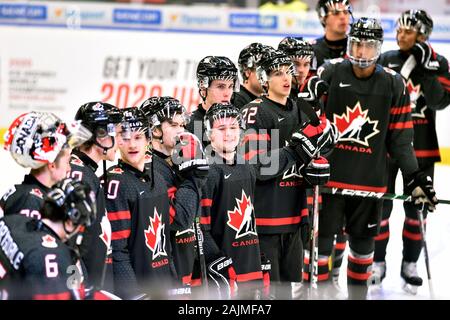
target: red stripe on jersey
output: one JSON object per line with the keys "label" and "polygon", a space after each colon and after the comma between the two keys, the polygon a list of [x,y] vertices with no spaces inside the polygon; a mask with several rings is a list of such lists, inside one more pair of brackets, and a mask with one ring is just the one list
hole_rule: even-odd
{"label": "red stripe on jersey", "polygon": [[335,245],[335,249],[338,250],[345,250],[346,246],[346,242],[337,242]]}
{"label": "red stripe on jersey", "polygon": [[271,139],[269,134],[261,134],[251,133],[253,134],[249,134],[245,135],[241,144],[244,144],[249,141],[270,141]]}
{"label": "red stripe on jersey", "polygon": [[111,221],[131,219],[131,216],[130,211],[126,210],[125,211],[109,212],[107,214],[109,220]]}
{"label": "red stripe on jersey", "polygon": [[33,295],[33,300],[70,300],[71,298],[71,296],[69,292],[64,292],[62,293],[41,294],[37,294]]}
{"label": "red stripe on jersey", "polygon": [[390,112],[392,115],[396,115],[410,113],[411,111],[411,106],[409,105],[404,105],[406,106],[396,107],[392,107],[390,111]]}
{"label": "red stripe on jersey", "polygon": [[[329,259],[327,258],[325,259],[318,259],[317,262],[318,262],[318,266],[327,266],[329,262]],[[309,257],[305,257],[304,259],[304,263],[309,265],[310,261]]]}
{"label": "red stripe on jersey", "polygon": [[213,202],[212,199],[201,199],[200,204],[203,207],[211,207]]}
{"label": "red stripe on jersey", "polygon": [[349,255],[348,258],[348,260],[354,263],[359,265],[363,265],[372,264],[373,262],[373,257],[367,258],[358,258],[351,255]]}
{"label": "red stripe on jersey", "polygon": [[182,277],[182,283],[185,284],[190,284],[190,283],[192,279],[192,273],[189,273],[191,274]]}
{"label": "red stripe on jersey", "polygon": [[263,277],[263,275],[261,271],[256,271],[258,272],[253,272],[242,274],[237,274],[237,281],[240,282],[252,281],[253,280],[262,279]]}
{"label": "red stripe on jersey", "polygon": [[[307,203],[308,205],[312,205],[313,203],[313,196],[307,196]],[[323,196],[319,195],[319,203],[322,203],[322,197]]]}
{"label": "red stripe on jersey", "polygon": [[168,224],[172,224],[174,220],[176,213],[176,212],[175,208],[171,205],[169,207],[169,221],[170,223]]}
{"label": "red stripe on jersey", "polygon": [[370,277],[371,273],[367,272],[368,273],[357,273],[352,271],[348,269],[347,270],[347,276],[350,278],[358,280],[366,280]]}
{"label": "red stripe on jersey", "polygon": [[440,156],[440,152],[439,149],[435,149],[437,150],[415,150],[415,153],[416,157],[422,157],[420,158],[429,157],[438,157]]}
{"label": "red stripe on jersey", "polygon": [[[407,225],[416,226],[420,226],[420,221],[415,219],[407,218],[405,218],[405,222]],[[424,224],[426,224],[426,220],[424,220]]]}
{"label": "red stripe on jersey", "polygon": [[442,77],[438,77],[438,81],[442,84],[448,86],[450,86],[450,79],[445,78],[447,77],[440,76]]}
{"label": "red stripe on jersey", "polygon": [[303,218],[309,216],[309,212],[307,208],[305,208],[301,210],[301,217]]}
{"label": "red stripe on jersey", "polygon": [[326,188],[327,187],[333,188],[332,187],[343,189],[350,189],[366,191],[380,192],[384,193],[387,191],[387,187],[380,187],[366,186],[350,184],[337,182],[331,181],[330,181],[326,184]]}
{"label": "red stripe on jersey", "polygon": [[403,230],[403,235],[404,237],[409,239],[412,240],[418,241],[422,239],[422,237],[421,233],[412,233],[406,230]]}
{"label": "red stripe on jersey", "polygon": [[203,224],[211,224],[211,217],[209,216],[207,217],[200,217],[200,223]]}
{"label": "red stripe on jersey", "polygon": [[131,231],[130,229],[126,229],[128,230],[116,231],[111,233],[111,239],[114,240],[118,240],[125,239],[129,237],[131,233]]}
{"label": "red stripe on jersey", "polygon": [[391,123],[389,126],[389,130],[394,130],[398,129],[399,130],[413,128],[413,122],[411,121],[405,121],[407,122],[403,122]]}
{"label": "red stripe on jersey", "polygon": [[373,240],[377,241],[384,240],[388,238],[389,238],[390,234],[390,233],[388,230],[387,232],[381,233],[373,238],[375,239]]}
{"label": "red stripe on jersey", "polygon": [[[328,280],[329,276],[329,274],[327,273],[325,274],[319,274],[318,277],[318,281],[324,281]],[[305,280],[309,280],[309,273],[303,272],[303,279]]]}
{"label": "red stripe on jersey", "polygon": [[256,225],[263,226],[276,226],[294,224],[298,224],[302,218],[299,216],[296,217],[276,218],[256,218]]}
{"label": "red stripe on jersey", "polygon": [[190,285],[192,287],[197,287],[202,285],[202,283],[201,278],[194,278],[196,279],[192,279]]}
{"label": "red stripe on jersey", "polygon": [[250,160],[258,154],[261,154],[265,152],[265,150],[252,150],[244,154],[244,159],[246,160]]}
{"label": "red stripe on jersey", "polygon": [[169,187],[167,191],[169,198],[169,199],[173,200],[171,199],[175,198],[175,194],[177,190],[177,188],[175,187]]}

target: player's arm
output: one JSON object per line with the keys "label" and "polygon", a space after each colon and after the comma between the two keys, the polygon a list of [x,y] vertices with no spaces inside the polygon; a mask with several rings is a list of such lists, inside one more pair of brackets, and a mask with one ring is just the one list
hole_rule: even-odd
{"label": "player's arm", "polygon": [[424,81],[422,83],[422,90],[425,97],[427,103],[427,107],[434,110],[440,110],[446,108],[450,103],[450,81],[449,64],[446,58],[438,55],[437,61],[439,62],[439,66],[438,70],[430,72],[425,73]]}

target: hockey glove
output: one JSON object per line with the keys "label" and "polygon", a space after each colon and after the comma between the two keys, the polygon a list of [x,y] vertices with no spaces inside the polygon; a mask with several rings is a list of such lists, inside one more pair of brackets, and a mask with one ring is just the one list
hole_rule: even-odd
{"label": "hockey glove", "polygon": [[421,66],[424,70],[433,72],[438,71],[440,66],[437,60],[436,54],[428,43],[423,42],[421,43],[416,43],[411,50],[411,54],[415,57],[417,64]]}
{"label": "hockey glove", "polygon": [[328,119],[325,118],[325,116],[321,116],[321,120],[319,126],[313,126],[309,124],[301,128],[293,133],[290,141],[288,146],[294,150],[298,156],[303,162],[306,165],[318,154],[323,147],[331,145],[333,142],[333,138],[331,128],[332,126]]}
{"label": "hockey glove", "polygon": [[314,76],[309,79],[306,85],[301,88],[301,92],[299,93],[299,97],[303,98],[304,100],[309,102],[313,104],[313,106],[317,106],[319,105],[319,101],[322,96],[327,93],[329,87],[328,83],[318,77],[318,76]]}
{"label": "hockey glove", "polygon": [[172,153],[172,161],[175,171],[183,178],[188,178],[192,176],[203,179],[207,176],[209,168],[209,164],[204,152],[202,144],[196,136],[187,132],[179,135],[177,138],[175,147]]}
{"label": "hockey glove", "polygon": [[435,191],[433,187],[433,182],[431,177],[425,175],[422,171],[418,171],[413,174],[411,179],[406,185],[406,190],[412,197],[416,205],[424,204],[428,205],[428,208],[431,212],[435,210],[435,206],[439,203],[438,202]]}
{"label": "hockey glove", "polygon": [[302,167],[302,174],[306,181],[310,184],[314,186],[321,185],[325,185],[329,181],[330,177],[330,166],[326,158],[320,156],[320,157],[314,159],[306,166]]}
{"label": "hockey glove", "polygon": [[327,157],[331,154],[340,137],[340,133],[337,127],[334,123],[330,123],[331,127],[330,129],[331,135],[330,133],[330,138],[326,144],[321,148],[320,153],[322,156]]}
{"label": "hockey glove", "polygon": [[225,299],[229,299],[236,296],[237,290],[237,286],[236,282],[237,278],[234,268],[232,265],[232,258],[224,256],[222,256],[209,263],[207,268],[208,278],[209,279],[208,283],[217,289],[218,294],[220,298]]}

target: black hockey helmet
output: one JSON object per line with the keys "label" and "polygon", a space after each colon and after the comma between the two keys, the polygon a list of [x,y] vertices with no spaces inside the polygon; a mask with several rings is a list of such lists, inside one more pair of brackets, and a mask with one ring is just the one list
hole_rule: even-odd
{"label": "black hockey helmet", "polygon": [[[352,8],[348,0],[319,0],[317,3],[316,7],[316,11],[317,13],[322,26],[325,26],[325,20],[326,16],[331,12],[347,10],[351,15],[352,13]],[[341,4],[345,6],[343,10],[338,8],[337,4]]]}
{"label": "black hockey helmet", "polygon": [[44,200],[42,216],[43,218],[47,218],[53,221],[65,221],[70,220],[76,226],[81,225],[90,226],[96,220],[97,210],[95,194],[91,189],[87,183],[78,180],[74,180],[70,178],[66,178],[54,185],[50,191],[45,195]]}
{"label": "black hockey helmet", "polygon": [[[363,17],[353,24],[352,24],[350,32],[348,37],[347,54],[352,64],[356,65],[362,68],[365,68],[375,63],[379,57],[381,53],[381,48],[383,41],[383,30],[380,21],[376,19],[372,18]],[[354,44],[362,42],[363,40],[375,48],[375,53],[373,57],[367,58],[358,58],[353,55],[352,50]]]}
{"label": "black hockey helmet", "polygon": [[408,10],[403,12],[400,17],[397,21],[397,28],[413,29],[419,33],[423,35],[428,39],[433,29],[433,22],[429,14],[424,10]]}
{"label": "black hockey helmet", "polygon": [[238,121],[239,127],[243,130],[245,130],[245,123],[240,112],[240,109],[230,103],[214,103],[207,111],[204,117],[204,123],[207,137],[209,137],[215,121],[219,119],[230,118],[234,118]]}
{"label": "black hockey helmet", "polygon": [[238,64],[240,73],[244,80],[245,80],[245,70],[252,69],[256,69],[256,61],[259,59],[262,52],[266,46],[260,43],[252,43],[241,50],[241,51],[238,58]]}
{"label": "black hockey helmet", "polygon": [[312,60],[314,53],[312,45],[301,37],[286,37],[282,39],[278,46],[278,50],[283,51],[288,57],[293,58],[309,58]]}
{"label": "black hockey helmet", "polygon": [[143,102],[140,108],[147,117],[149,121],[150,125],[152,129],[157,126],[159,126],[165,121],[170,121],[176,114],[180,114],[183,118],[184,122],[187,123],[189,119],[186,109],[180,102],[180,101],[172,97],[168,96],[162,97],[151,97]]}
{"label": "black hockey helmet", "polygon": [[134,107],[127,108],[121,109],[122,115],[121,129],[121,134],[123,139],[131,139],[131,131],[139,131],[144,133],[148,139],[149,137],[150,139],[149,123],[148,119],[144,113],[140,108]]}
{"label": "black hockey helmet", "polygon": [[257,65],[256,73],[258,80],[263,88],[264,88],[269,79],[270,72],[278,69],[282,66],[286,66],[289,68],[289,72],[294,75],[295,73],[295,68],[293,63],[291,59],[282,51],[271,48],[267,48],[267,49],[263,51]]}
{"label": "black hockey helmet", "polygon": [[197,82],[199,89],[207,89],[211,84],[212,80],[231,80],[235,83],[234,91],[239,91],[239,81],[237,73],[237,69],[235,65],[229,58],[222,56],[206,56],[198,63],[196,75],[197,77]]}
{"label": "black hockey helmet", "polygon": [[[119,109],[113,105],[107,103],[95,101],[96,102],[89,102],[82,105],[78,110],[75,116],[75,120],[80,120],[82,124],[90,130],[94,134],[90,140],[92,143],[97,145],[105,150],[112,148],[114,145],[115,129],[115,125],[121,122],[122,118],[122,115]],[[113,141],[111,146],[104,146],[99,144],[96,138],[102,138],[108,136],[108,135],[112,137]]]}

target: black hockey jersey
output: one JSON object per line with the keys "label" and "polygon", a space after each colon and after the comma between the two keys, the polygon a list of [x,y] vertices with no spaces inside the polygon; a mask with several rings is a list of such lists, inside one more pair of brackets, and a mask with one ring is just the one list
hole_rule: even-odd
{"label": "black hockey jersey", "polygon": [[318,75],[330,84],[325,110],[328,119],[336,125],[340,133],[340,138],[332,153],[328,158],[331,168],[331,177],[327,186],[332,187],[366,190],[376,192],[386,192],[387,174],[387,154],[396,159],[404,174],[410,174],[418,169],[412,146],[413,132],[413,127],[409,97],[403,80],[400,75],[389,69],[384,68],[380,65],[376,65],[374,72],[369,78],[359,79],[354,76],[351,61],[342,59],[333,59],[318,70]]}
{"label": "black hockey jersey", "polygon": [[257,97],[243,86],[241,84],[239,92],[234,92],[231,99],[231,103],[235,106],[241,109],[247,104],[251,102],[257,98]]}
{"label": "black hockey jersey", "polygon": [[97,163],[90,158],[84,153],[77,150],[73,150],[70,161],[71,169],[71,177],[84,182],[93,190],[96,196],[97,212],[96,221],[89,227],[85,229],[82,235],[83,239],[80,246],[80,253],[87,270],[87,286],[92,286],[113,292],[113,279],[112,260],[111,237],[111,225],[106,214],[105,195],[104,190],[100,183],[99,179],[95,173],[98,167]]}
{"label": "black hockey jersey", "polygon": [[[0,219],[0,298],[15,300],[59,300],[80,299],[84,298],[83,271],[75,253],[61,241],[55,232],[39,220],[13,214]],[[72,279],[78,281],[79,287],[68,288],[68,284],[73,284]]]}
{"label": "black hockey jersey", "polygon": [[24,177],[23,183],[15,185],[4,194],[0,200],[0,207],[3,211],[5,215],[19,213],[28,217],[39,219],[41,218],[40,210],[44,201],[44,195],[50,191],[51,189],[40,183],[33,175],[29,174]]}
{"label": "black hockey jersey", "polygon": [[[147,171],[142,172],[120,160],[118,164],[109,168],[107,172],[108,190],[106,202],[106,206],[112,229],[112,247],[115,293],[123,298],[130,298],[143,292],[150,294],[157,289],[166,290],[170,284],[171,273],[170,269],[171,261],[169,234],[170,228],[169,213],[170,207],[166,184],[162,177],[156,171],[153,176]],[[152,179],[156,179],[152,188]]]}
{"label": "black hockey jersey", "polygon": [[[258,232],[271,234],[293,232],[298,228],[303,216],[307,216],[306,201],[303,179],[299,171],[300,166],[296,164],[281,175],[272,179],[256,182],[255,199],[254,205]],[[266,97],[262,97],[255,100],[244,107],[241,111],[247,126],[247,130],[242,142],[244,150],[244,158],[252,163],[266,163],[270,158],[271,151],[284,147],[290,139],[292,134],[300,125],[300,111],[294,101],[289,98],[286,107],[272,101]],[[274,166],[277,161],[271,161]]]}
{"label": "black hockey jersey", "polygon": [[[421,71],[420,65],[414,69],[406,81],[406,85],[410,96],[413,122],[414,124],[414,148],[420,167],[426,167],[441,160],[436,129],[436,110],[442,110],[450,104],[450,78],[448,61],[443,56],[437,55],[437,61],[439,61],[440,67],[438,71],[434,73]],[[393,50],[384,53],[381,55],[379,63],[384,66],[399,72],[409,55],[398,50]]]}
{"label": "black hockey jersey", "polygon": [[165,180],[171,202],[170,211],[171,232],[170,233],[174,263],[179,282],[185,285],[191,284],[192,275],[195,257],[195,253],[196,237],[193,225],[194,218],[196,214],[200,214],[200,192],[195,184],[189,180],[179,181],[176,174],[169,163],[170,157],[169,157],[155,150],[153,152],[154,169]]}
{"label": "black hockey jersey", "polygon": [[[315,57],[316,61],[317,68],[324,64],[326,62],[332,59],[344,57],[346,56],[347,42],[347,38],[337,41],[332,42],[325,39],[325,37],[321,37],[314,40],[312,44]],[[316,68],[312,67],[312,71]]]}
{"label": "black hockey jersey", "polygon": [[199,104],[196,110],[191,114],[189,123],[187,123],[186,128],[186,130],[195,135],[196,135],[203,144],[205,147],[208,143],[208,140],[205,134],[204,119],[205,114],[206,116],[206,111],[203,107],[202,104]]}

